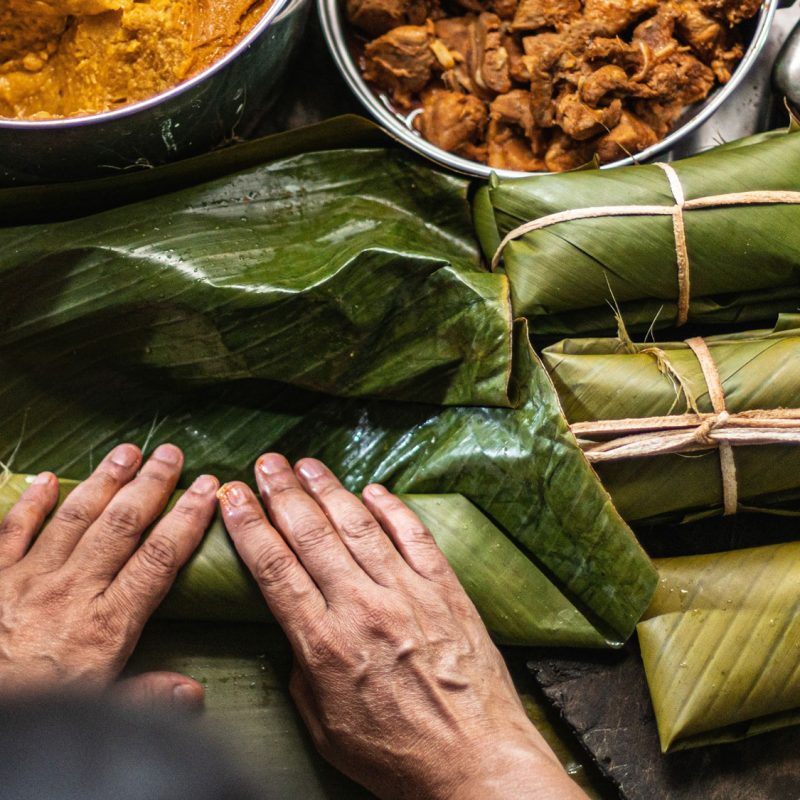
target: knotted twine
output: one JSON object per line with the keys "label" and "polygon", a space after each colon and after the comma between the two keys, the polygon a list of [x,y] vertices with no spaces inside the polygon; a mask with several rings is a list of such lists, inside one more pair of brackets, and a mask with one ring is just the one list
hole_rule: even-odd
{"label": "knotted twine", "polygon": [[[752,410],[733,414],[728,412],[720,374],[705,340],[700,336],[685,341],[698,359],[707,388],[713,412],[575,423],[570,426],[590,462],[599,463],[669,454],[683,454],[715,448],[719,450],[724,514],[734,514],[738,508],[738,487],[733,445],[800,444],[800,409]],[[604,441],[588,441],[595,437],[612,437]]]}
{"label": "knotted twine", "polygon": [[624,216],[672,216],[675,241],[678,283],[676,325],[681,326],[687,322],[690,302],[690,265],[686,237],[684,211],[745,205],[800,204],[800,192],[777,190],[760,190],[731,193],[686,200],[679,177],[671,165],[664,163],[655,164],[665,172],[674,201],[674,205],[629,205],[588,207],[566,210],[529,221],[515,228],[504,237],[495,251],[491,264],[492,271],[496,269],[506,246],[511,242],[529,233],[566,222],[584,219]]}

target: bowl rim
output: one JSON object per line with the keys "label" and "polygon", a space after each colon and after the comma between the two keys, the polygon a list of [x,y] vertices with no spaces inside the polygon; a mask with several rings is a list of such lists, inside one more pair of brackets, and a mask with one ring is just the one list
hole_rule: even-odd
{"label": "bowl rim", "polygon": [[223,69],[243,52],[248,49],[255,40],[261,36],[280,14],[297,0],[273,0],[262,17],[242,39],[222,56],[204,69],[182,82],[156,95],[116,109],[81,116],[61,117],[53,119],[17,119],[0,117],[0,129],[35,130],[58,129],[91,126],[128,117],[150,109],[190,91],[216,73]]}
{"label": "bowl rim", "polygon": [[[496,175],[502,178],[517,178],[553,174],[547,171],[527,172],[494,168],[447,152],[425,140],[420,134],[401,122],[401,117],[364,80],[349,48],[339,0],[317,0],[318,11],[326,41],[339,70],[352,90],[369,113],[393,137],[425,157],[454,171],[474,177],[485,178]],[[758,58],[767,41],[772,23],[781,0],[763,0],[758,13],[756,25],[751,41],[744,55],[727,83],[718,87],[711,96],[702,102],[696,114],[661,140],[636,154],[601,166],[601,169],[632,165],[646,161],[673,148],[686,136],[709,119],[743,81]]]}

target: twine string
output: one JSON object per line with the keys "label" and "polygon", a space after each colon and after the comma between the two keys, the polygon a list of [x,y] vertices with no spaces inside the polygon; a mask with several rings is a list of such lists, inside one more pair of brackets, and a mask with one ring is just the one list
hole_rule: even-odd
{"label": "twine string", "polygon": [[735,413],[727,410],[721,377],[706,342],[699,336],[686,342],[698,359],[708,390],[713,413],[692,413],[654,417],[602,420],[574,423],[569,426],[591,463],[608,463],[631,459],[671,454],[688,454],[715,448],[719,450],[723,496],[723,510],[726,515],[735,513],[739,506],[736,468],[733,447],[738,446],[777,445],[800,446],[800,408],[756,409]]}

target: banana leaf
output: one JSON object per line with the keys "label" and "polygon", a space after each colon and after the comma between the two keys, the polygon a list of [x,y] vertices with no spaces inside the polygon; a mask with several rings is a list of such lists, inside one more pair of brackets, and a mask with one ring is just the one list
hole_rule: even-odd
{"label": "banana leaf", "polygon": [[784,544],[715,554],[658,560],[660,582],[651,606],[637,629],[645,670],[656,715],[663,752],[741,738],[800,723],[800,621],[797,604],[800,596],[800,541]]}
{"label": "banana leaf", "polygon": [[[18,473],[52,469],[67,477],[82,478],[105,448],[126,438],[144,445],[170,439],[187,452],[186,480],[203,471],[247,480],[257,454],[269,449],[324,458],[354,491],[375,479],[402,493],[463,495],[527,556],[610,642],[627,638],[648,602],[656,580],[654,569],[609,500],[563,419],[552,385],[530,349],[525,326],[512,333],[505,278],[484,271],[471,233],[464,181],[443,174],[395,150],[313,150],[325,131],[303,135],[300,153],[255,166],[253,149],[242,149],[245,171],[234,172],[235,155],[224,162],[227,177],[97,214],[48,225],[0,228],[0,374],[1,458]],[[268,161],[271,142],[263,139],[258,152]],[[287,139],[279,136],[278,151],[287,152]]]}
{"label": "banana leaf", "polygon": [[[270,790],[269,797],[314,800],[356,800],[372,797],[367,791],[347,780],[316,754],[288,692],[291,652],[287,641],[278,627],[250,624],[179,623],[158,621],[148,626],[130,662],[129,671],[133,674],[150,670],[170,670],[190,675],[203,684],[206,691],[206,712],[204,722],[210,734],[241,764],[242,772]],[[529,679],[513,662],[509,664],[526,711],[571,776],[593,799],[601,796],[587,766],[588,758],[567,735],[554,727],[545,707],[530,691]]]}
{"label": "banana leaf", "polygon": [[[664,327],[676,323],[678,287],[675,235],[671,216],[620,216],[568,221],[532,232],[507,244],[503,252],[503,269],[511,282],[514,312],[529,318],[533,335],[546,337],[611,333],[616,328],[613,305],[618,306],[629,330],[643,332],[651,326]],[[800,205],[782,204],[687,210],[684,214],[691,286],[688,322],[721,325],[774,320],[779,313],[795,311],[800,301]],[[656,165],[639,165],[612,170],[591,170],[544,177],[495,180],[479,190],[474,207],[475,225],[486,256],[491,259],[503,237],[523,223],[569,209],[600,206],[643,205],[671,206],[675,203],[666,173]],[[800,136],[789,133],[768,138],[760,136],[673,163],[687,200],[750,190],[800,190]]]}
{"label": "banana leaf", "polygon": [[[713,412],[706,382],[698,359],[685,342],[635,344],[624,338],[568,339],[543,350],[542,359],[557,391],[569,423],[681,415],[692,407],[701,412]],[[594,465],[620,514],[629,522],[654,521],[676,521],[702,513],[721,513],[723,497],[719,450],[710,449],[688,455],[667,454]],[[775,328],[705,338],[719,373],[729,413],[798,407],[800,395],[800,315],[783,315]],[[800,499],[800,447],[790,444],[734,447],[734,455],[740,505],[761,508],[782,507]]]}
{"label": "banana leaf", "polygon": [[374,395],[447,404],[509,405],[511,317],[506,279],[484,271],[472,234],[465,180],[445,175],[396,150],[374,149],[304,153],[263,164],[218,180],[71,221],[0,228],[0,299],[0,345],[7,348],[30,336],[73,341],[77,347],[109,354],[115,361],[168,378],[204,384],[247,378],[273,379],[339,395]]}
{"label": "banana leaf", "polygon": [[[461,495],[402,495],[403,500],[417,513],[433,534],[496,640],[506,645],[564,644],[574,646],[601,647],[616,644],[603,638],[594,627],[555,587],[541,571],[472,504]],[[218,516],[213,522],[196,553],[179,575],[172,590],[158,611],[162,618],[181,620],[251,622],[269,621],[271,617],[257,587],[235,552]],[[4,517],[32,480],[32,476],[8,474],[0,486],[0,520]],[[79,482],[61,479],[59,505]]]}
{"label": "banana leaf", "polygon": [[0,442],[0,458],[18,473],[51,469],[64,476],[82,478],[111,445],[127,439],[146,446],[155,441],[171,441],[185,449],[187,481],[206,471],[226,479],[250,480],[253,461],[265,450],[282,451],[292,460],[310,454],[325,460],[350,489],[357,491],[374,479],[403,494],[462,494],[497,526],[611,642],[626,639],[648,603],[657,578],[652,566],[611,503],[566,425],[550,381],[529,347],[524,325],[516,336],[515,382],[520,400],[517,408],[452,407],[331,397],[276,383],[240,380],[198,389],[111,367],[107,353],[74,357],[73,342],[47,339],[45,347],[34,339],[0,351],[0,416],[4,421]]}

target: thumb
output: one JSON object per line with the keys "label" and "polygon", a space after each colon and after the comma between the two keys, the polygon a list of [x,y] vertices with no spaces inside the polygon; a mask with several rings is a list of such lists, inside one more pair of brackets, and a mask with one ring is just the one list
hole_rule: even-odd
{"label": "thumb", "polygon": [[145,673],[121,680],[114,686],[113,693],[119,698],[134,705],[156,709],[172,709],[178,711],[193,713],[200,713],[204,707],[204,687],[193,679],[177,673],[159,671]]}

